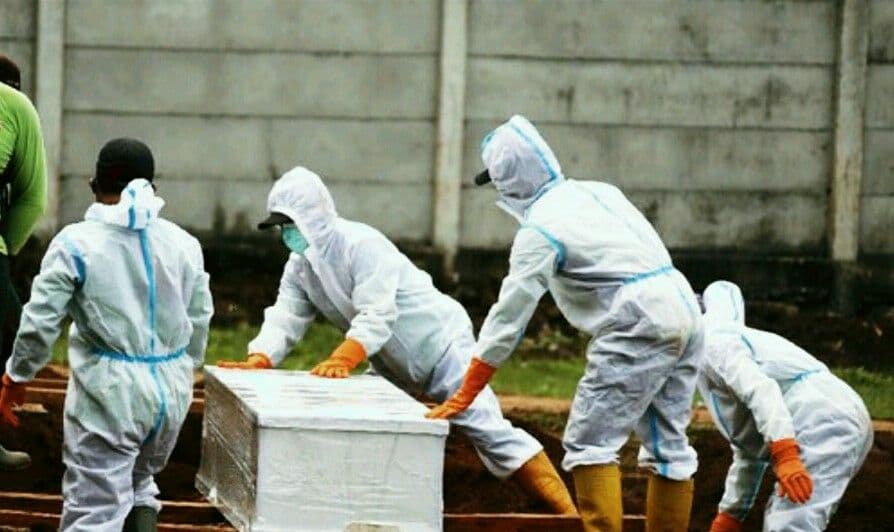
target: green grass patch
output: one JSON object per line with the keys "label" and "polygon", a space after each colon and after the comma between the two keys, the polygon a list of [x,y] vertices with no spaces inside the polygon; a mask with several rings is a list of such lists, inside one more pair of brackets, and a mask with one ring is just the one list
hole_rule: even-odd
{"label": "green grass patch", "polygon": [[[492,383],[497,393],[571,399],[585,368],[585,360],[583,354],[578,358],[541,356],[534,355],[534,350],[543,353],[542,346],[536,345],[513,357],[497,372]],[[894,419],[894,374],[873,372],[860,368],[834,368],[833,372],[857,391],[866,404],[873,418],[880,419]],[[343,334],[330,324],[316,323],[310,328],[305,337],[279,367],[286,369],[307,370],[326,357],[343,338]],[[212,328],[205,364],[213,364],[219,360],[244,360],[248,342],[256,336],[260,327],[245,325],[227,328]],[[65,364],[65,338],[61,338],[54,348],[54,362]]]}
{"label": "green grass patch", "polygon": [[536,359],[512,358],[496,372],[491,383],[497,393],[571,399],[574,394],[579,380],[583,374],[586,365],[583,360],[558,359],[554,360],[545,358]]}
{"label": "green grass patch", "polygon": [[860,395],[874,419],[894,419],[894,375],[868,371],[862,368],[833,368],[833,373],[846,382]]}

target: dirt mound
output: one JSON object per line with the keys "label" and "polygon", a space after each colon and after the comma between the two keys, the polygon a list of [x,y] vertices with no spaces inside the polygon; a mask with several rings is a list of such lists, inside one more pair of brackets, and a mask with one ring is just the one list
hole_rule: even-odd
{"label": "dirt mound", "polygon": [[[446,513],[549,512],[542,502],[530,498],[514,481],[498,481],[484,468],[468,440],[454,432],[448,439],[445,458],[444,491]],[[829,530],[847,531],[858,530],[863,531],[888,530],[887,524],[894,520],[894,434],[880,433],[865,465],[848,490]],[[59,493],[63,471],[61,460],[61,412],[51,411],[46,414],[23,414],[21,430],[0,428],[0,440],[11,449],[25,449],[32,453],[34,464],[29,471],[0,474],[0,490],[51,493]],[[699,454],[700,466],[696,478],[696,489],[691,530],[706,530],[716,511],[716,504],[720,500],[731,456],[728,444],[716,431],[700,430],[692,433],[692,440]],[[165,499],[192,501],[202,498],[193,486],[200,454],[201,416],[190,414],[168,467],[156,478]],[[632,442],[622,450],[621,460],[624,471],[624,501],[626,513],[643,513],[647,476],[635,468],[636,443]],[[546,452],[555,464],[560,463],[563,451],[558,434],[560,422],[545,421],[542,427],[527,419],[514,421],[515,425],[527,430],[543,443]],[[763,507],[772,486],[772,475],[767,475],[746,525],[746,530],[759,530]],[[561,473],[573,494],[573,482],[569,474]]]}

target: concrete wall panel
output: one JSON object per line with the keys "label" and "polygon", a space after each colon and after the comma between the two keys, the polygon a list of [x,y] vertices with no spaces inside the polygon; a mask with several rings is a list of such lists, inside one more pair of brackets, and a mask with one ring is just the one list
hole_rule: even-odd
{"label": "concrete wall panel", "polygon": [[88,175],[93,174],[97,154],[104,143],[113,138],[124,136],[135,137],[147,143],[155,155],[157,173],[163,178],[222,180],[267,181],[270,177],[270,159],[267,147],[268,127],[263,119],[230,118],[174,117],[139,115],[120,115],[67,112],[64,122],[62,166],[67,174]]}
{"label": "concrete wall panel", "polygon": [[870,16],[869,20],[870,26],[869,58],[870,62],[889,62],[894,61],[894,3],[889,0],[870,0]]}
{"label": "concrete wall panel", "polygon": [[894,202],[894,194],[885,196],[865,196],[862,201],[861,224],[861,251],[868,253],[894,253]]}
{"label": "concrete wall panel", "polygon": [[65,104],[67,110],[111,110],[126,112],[256,116],[347,117],[366,118],[377,117],[430,119],[434,115],[436,56],[365,56],[263,53],[226,53],[72,49],[67,52]]}
{"label": "concrete wall panel", "polygon": [[295,166],[304,166],[329,179],[341,181],[358,181],[370,183],[427,183],[431,181],[433,159],[434,123],[426,121],[373,121],[304,119],[286,120],[276,119],[272,126],[272,149],[273,167],[277,176]]}
{"label": "concrete wall panel", "polygon": [[[774,131],[731,129],[605,127],[550,124],[541,127],[541,132],[556,152],[567,177],[610,181],[626,189],[649,190],[729,190],[744,191],[823,190],[829,178],[831,133],[826,132]],[[465,145],[465,176],[472,176],[483,168],[479,149],[480,139],[498,123],[476,121],[467,123]]]}
{"label": "concrete wall panel", "polygon": [[[272,182],[237,181],[224,184],[209,180],[161,178],[158,182],[159,195],[167,201],[161,215],[193,231],[205,232],[210,231],[246,234],[255,231],[256,224],[265,217],[266,201]],[[328,183],[340,214],[345,217],[371,224],[392,238],[423,242],[429,234],[431,219],[429,205],[431,188],[428,184],[408,185],[383,185],[348,183]],[[92,195],[87,185],[88,176],[79,175],[64,177],[61,188],[62,208],[61,219],[63,224],[79,221],[92,200]]]}
{"label": "concrete wall panel", "polygon": [[36,15],[36,8],[37,2],[33,0],[3,0],[0,4],[0,38],[32,39],[35,33]]}
{"label": "concrete wall panel", "polygon": [[34,95],[34,46],[31,41],[18,39],[12,40],[0,39],[0,53],[8,56],[19,66],[22,76],[22,89],[33,101]]}
{"label": "concrete wall panel", "polygon": [[866,137],[862,191],[863,195],[894,195],[894,130],[867,130]]}
{"label": "concrete wall panel", "polygon": [[76,46],[137,47],[189,49],[312,51],[327,51],[373,53],[436,53],[438,45],[439,2],[431,0],[220,0],[163,1],[153,0],[75,0],[69,2],[66,40]]}
{"label": "concrete wall panel", "polygon": [[580,0],[555,1],[551,0],[474,0],[470,6],[470,52],[479,55],[502,55],[559,58],[595,58],[711,62],[806,63],[834,63],[836,1],[812,2],[786,1],[765,2],[715,1],[708,3],[679,0],[657,2],[653,0],[622,0],[595,2]]}
{"label": "concrete wall panel", "polygon": [[829,128],[831,121],[831,97],[833,68],[821,66],[722,66],[650,64],[613,62],[599,63],[571,61],[557,62],[479,58],[469,60],[468,119],[498,120],[518,112],[541,121],[580,123],[731,127],[802,128]]}
{"label": "concrete wall panel", "polygon": [[868,67],[867,76],[866,99],[866,128],[887,128],[894,127],[894,64],[873,64]]}
{"label": "concrete wall panel", "polygon": [[[751,250],[758,249],[764,252],[784,250],[821,251],[825,236],[826,205],[824,195],[755,193],[751,192],[652,192],[630,192],[629,197],[652,222],[668,246],[672,248],[709,249],[723,248]],[[491,190],[465,189],[463,197],[463,244],[470,247],[507,249],[511,244],[512,237],[518,226],[515,220],[492,204],[496,194]]]}

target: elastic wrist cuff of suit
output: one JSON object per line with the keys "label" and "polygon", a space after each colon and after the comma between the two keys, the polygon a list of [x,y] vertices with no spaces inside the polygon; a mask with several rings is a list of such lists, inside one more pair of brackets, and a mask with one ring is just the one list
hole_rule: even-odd
{"label": "elastic wrist cuff of suit", "polygon": [[365,347],[358,341],[352,338],[348,337],[338,346],[332,354],[330,358],[336,358],[342,361],[351,367],[355,367],[365,360],[367,356]]}
{"label": "elastic wrist cuff of suit", "polygon": [[272,361],[270,357],[263,353],[255,352],[248,355],[248,361],[257,360],[261,361],[263,367],[267,369],[272,369],[274,366]]}
{"label": "elastic wrist cuff of suit", "polygon": [[719,519],[740,525],[743,522],[739,518],[725,511],[721,511],[718,515]]}
{"label": "elastic wrist cuff of suit", "polygon": [[774,441],[769,444],[769,448],[771,456],[774,462],[786,461],[795,458],[799,458],[799,447],[797,441],[793,438],[786,438]]}
{"label": "elastic wrist cuff of suit", "polygon": [[13,379],[8,373],[4,373],[2,377],[2,382],[3,386],[22,385],[27,383],[27,380],[21,380],[21,381]]}
{"label": "elastic wrist cuff of suit", "polygon": [[477,392],[484,388],[491,379],[497,368],[491,365],[477,357],[473,357],[466,375],[466,382],[469,386],[474,388]]}

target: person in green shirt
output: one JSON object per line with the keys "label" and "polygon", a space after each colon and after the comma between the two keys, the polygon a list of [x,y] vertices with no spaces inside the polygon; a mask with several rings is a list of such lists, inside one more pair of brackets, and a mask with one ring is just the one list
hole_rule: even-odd
{"label": "person in green shirt", "polygon": [[[11,281],[10,272],[10,257],[14,256],[21,250],[45,209],[47,201],[47,183],[44,147],[38,114],[28,97],[20,91],[20,72],[15,63],[5,56],[0,55],[0,362],[4,367],[11,353],[19,322],[22,307]],[[0,444],[0,470],[19,470],[30,466],[30,457],[26,453],[8,451]]]}

